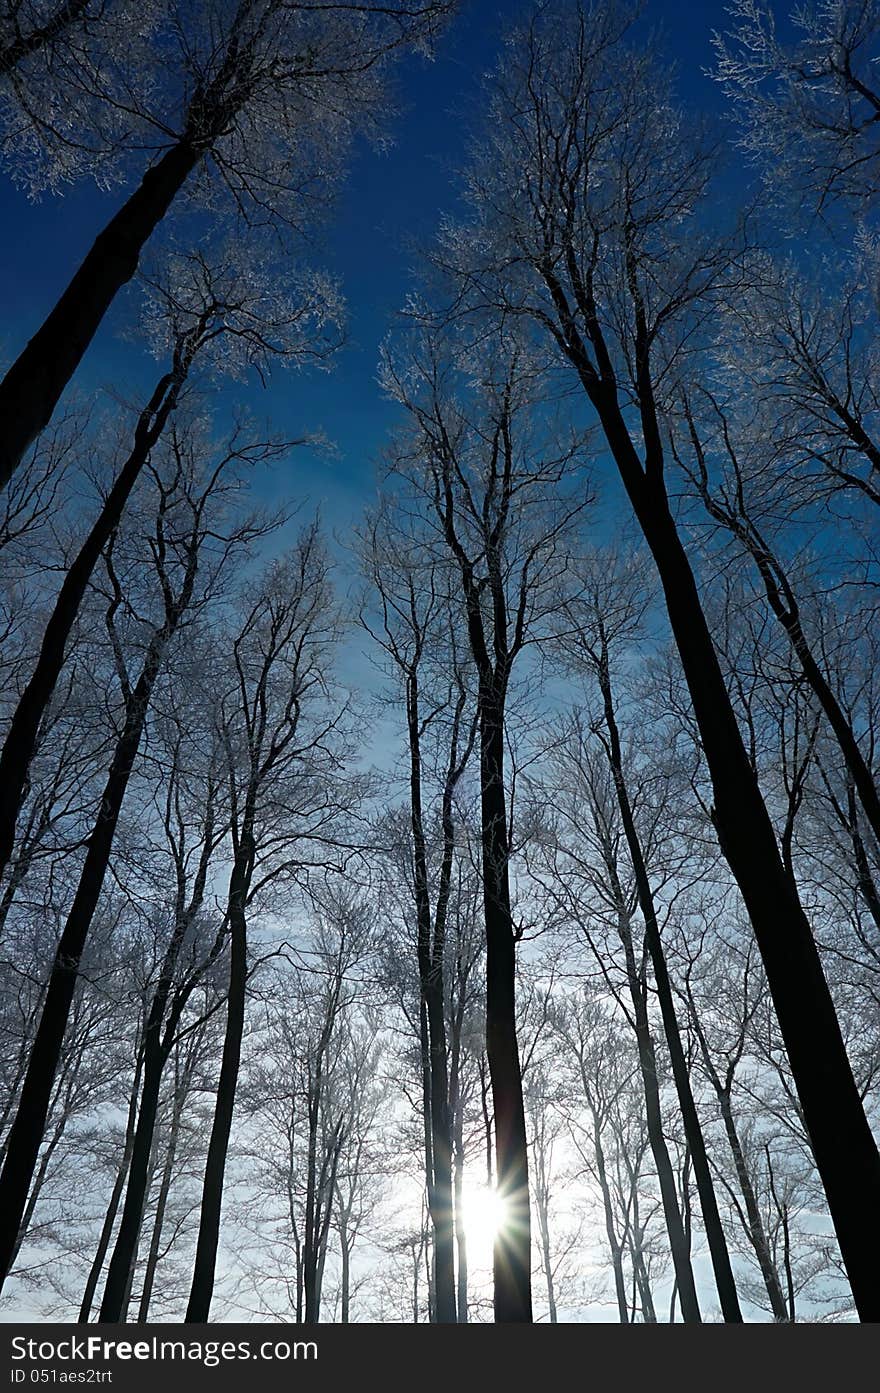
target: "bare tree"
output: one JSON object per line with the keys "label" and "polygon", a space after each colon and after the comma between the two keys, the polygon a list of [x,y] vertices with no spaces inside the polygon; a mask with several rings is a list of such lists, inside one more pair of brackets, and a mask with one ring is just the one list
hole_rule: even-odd
{"label": "bare tree", "polygon": [[[199,708],[206,709],[190,685],[186,687],[187,713],[180,711],[179,698],[172,696],[166,720],[169,765],[165,780],[161,818],[173,871],[174,899],[170,914],[171,930],[159,963],[145,1024],[142,1085],[139,1093],[124,1204],[106,1279],[99,1320],[109,1322],[125,1319],[124,1307],[132,1276],[149,1184],[149,1172],[165,1067],[179,1043],[182,1019],[192,994],[225,947],[225,934],[204,918],[205,898],[213,858],[227,835],[226,813],[222,803],[222,770],[219,740],[208,751],[201,771],[196,746],[203,732],[198,723]],[[194,1022],[188,1021],[184,1029],[192,1034]]]}
{"label": "bare tree", "polygon": [[495,1318],[500,1321],[531,1320],[528,1163],[515,1009],[515,954],[519,933],[512,914],[510,876],[510,791],[505,778],[506,707],[514,663],[523,650],[551,633],[570,569],[566,541],[587,503],[588,492],[579,471],[582,442],[575,434],[564,442],[542,439],[529,416],[536,389],[535,370],[513,345],[500,343],[496,359],[470,365],[479,375],[480,394],[473,403],[455,397],[455,364],[443,361],[441,349],[424,337],[400,365],[389,354],[385,368],[386,386],[406,408],[412,421],[412,435],[402,440],[394,468],[412,481],[458,580],[472,657],[477,670],[481,805],[482,867],[487,953],[486,1039],[493,1094],[497,1185],[509,1214],[495,1241]]}
{"label": "bare tree", "polygon": [[[589,571],[580,606],[582,623],[565,644],[576,664],[584,666],[598,685],[602,715],[591,727],[603,749],[612,780],[644,930],[644,940],[651,965],[682,1118],[701,1203],[701,1209],[724,1321],[742,1321],[737,1291],[716,1199],[703,1133],[692,1089],[677,1013],[674,993],[662,940],[658,907],[627,770],[613,684],[614,665],[620,644],[634,640],[645,606],[638,568],[621,564],[606,552],[598,555]],[[686,1319],[691,1292],[683,1288],[678,1268],[676,1274]]]}
{"label": "bare tree", "polygon": [[[751,510],[736,438],[722,405],[708,393],[710,409],[715,418],[720,437],[718,444],[730,469],[730,479],[712,488],[709,469],[709,450],[689,404],[684,409],[692,460],[686,467],[710,516],[730,533],[753,560],[771,611],[788,637],[795,658],[811,690],[831,726],[870,827],[880,845],[880,798],[874,778],[853,728],[810,641],[792,575]],[[683,458],[673,443],[672,449],[677,459]]]}
{"label": "bare tree", "polygon": [[330,590],[327,559],[316,524],[305,528],[293,550],[267,570],[252,592],[241,597],[239,627],[231,636],[231,669],[219,699],[217,720],[224,749],[231,833],[231,863],[224,915],[230,939],[229,985],[223,1054],[203,1187],[199,1233],[186,1320],[207,1321],[214,1283],[224,1179],[240,1063],[248,977],[248,913],[254,902],[280,880],[292,886],[306,881],[310,868],[346,856],[348,834],[339,826],[343,813],[355,807],[363,789],[356,777],[343,777],[346,702],[333,696],[329,666],[340,623]]}
{"label": "bare tree", "polygon": [[657,1323],[652,1283],[654,1227],[658,1206],[649,1192],[646,1162],[650,1149],[638,1060],[634,1058],[612,1004],[586,985],[583,990],[558,997],[551,1006],[552,1034],[562,1047],[561,1086],[570,1101],[565,1109],[568,1132],[581,1171],[598,1187],[601,1206],[601,1224],[608,1247],[618,1318],[623,1325],[635,1321],[637,1311],[646,1323]]}
{"label": "bare tree", "polygon": [[[245,223],[255,227],[269,219],[299,225],[316,175],[328,176],[355,129],[371,124],[379,97],[378,81],[387,57],[401,46],[425,43],[449,8],[445,0],[428,0],[415,6],[300,3],[289,7],[274,0],[221,0],[195,12],[182,0],[164,31],[176,51],[157,45],[152,72],[123,85],[120,94],[104,89],[104,107],[123,115],[134,148],[156,150],[156,157],[133,192],[101,232],[56,305],[0,382],[0,413],[6,423],[0,463],[0,485],[7,483],[28,445],[51,418],[60,397],[116,295],[135,274],[143,248],[195,172],[224,193]],[[68,143],[38,112],[39,89],[24,110],[49,146]]]}
{"label": "bare tree", "polygon": [[[722,1059],[717,1063],[709,1044],[706,1028],[696,1005],[693,971],[696,954],[689,964],[684,980],[684,989],[704,1068],[716,1094],[743,1199],[746,1231],[758,1262],[774,1318],[785,1322],[789,1315],[778,1273],[772,1260],[770,1247],[751,1174],[747,1162],[734,1112],[732,1093],[736,1073],[746,1047],[748,1026],[757,1005],[751,952],[747,948],[740,983],[732,984],[742,988],[738,1000],[728,988],[721,999],[716,995],[716,1009],[739,1005],[739,1010],[725,1014],[727,1024],[733,1028]],[[716,993],[722,990],[721,977],[715,979]]]}
{"label": "bare tree", "polygon": [[[455,867],[456,822],[455,795],[473,750],[478,731],[467,671],[458,652],[454,611],[446,591],[447,572],[434,563],[429,551],[387,519],[372,522],[362,540],[362,563],[377,598],[378,616],[365,606],[360,620],[387,655],[404,692],[409,773],[409,815],[411,835],[410,887],[415,910],[420,994],[419,1033],[422,1046],[428,1206],[433,1230],[433,1262],[436,1320],[441,1323],[456,1322],[451,1116],[446,1021],[446,927]],[[439,846],[436,852],[429,783],[434,764],[439,765],[435,778],[439,786]]]}
{"label": "bare tree", "polygon": [[[63,669],[67,645],[96,563],[121,520],[130,497],[176,411],[197,360],[219,361],[227,372],[246,362],[261,368],[272,358],[282,357],[301,363],[320,357],[331,344],[324,331],[332,311],[320,286],[310,288],[304,283],[301,298],[268,306],[262,302],[254,277],[198,254],[173,267],[169,285],[158,282],[153,285],[154,310],[151,317],[154,337],[166,345],[170,361],[136,420],[131,445],[90,529],[66,571],[48,622],[33,672],[13,711],[0,757],[0,874],[12,851],[15,827],[40,726]],[[245,447],[253,461],[276,456],[284,446],[269,444]]]}
{"label": "bare tree", "polygon": [[876,1245],[865,1226],[865,1197],[879,1192],[880,1157],[856,1087],[821,960],[794,882],[786,869],[739,730],[700,597],[690,557],[677,527],[668,491],[661,424],[670,370],[694,350],[717,296],[739,273],[738,252],[709,235],[700,220],[712,167],[710,153],[688,133],[656,64],[624,41],[628,18],[614,7],[578,8],[557,11],[543,7],[513,33],[492,88],[490,124],[467,177],[474,220],[447,233],[440,253],[459,281],[461,305],[532,323],[556,349],[592,406],[656,567],[711,776],[718,838],[748,908],[815,1148],[817,1162],[860,1314],[867,1319],[878,1311],[871,1252]]}
{"label": "bare tree", "polygon": [[[559,742],[551,777],[556,790],[554,827],[543,838],[550,858],[549,872],[541,877],[553,907],[580,931],[596,958],[599,971],[617,1000],[636,1039],[649,1141],[660,1188],[663,1209],[684,1320],[694,1322],[702,1320],[684,1218],[677,1194],[675,1174],[664,1128],[661,1083],[647,977],[647,923],[640,942],[636,912],[640,908],[638,879],[619,853],[624,823],[616,795],[616,782],[605,755],[576,715],[565,740]],[[609,937],[615,937],[623,951],[623,965],[616,961]]]}
{"label": "bare tree", "polygon": [[348,1025],[338,1087],[346,1120],[336,1171],[333,1225],[338,1238],[340,1266],[339,1322],[350,1323],[352,1298],[363,1280],[353,1275],[352,1260],[358,1239],[369,1234],[377,1219],[377,1206],[384,1178],[377,1132],[386,1113],[379,1074],[382,1054],[381,1044],[377,1037],[377,1019],[368,1017],[362,1024]]}
{"label": "bare tree", "polygon": [[142,662],[137,677],[130,678],[116,620],[123,596],[111,549],[106,555],[110,589],[106,621],[116,661],[122,701],[122,719],[96,821],[90,835],[76,890],[54,956],[40,1019],[20,1093],[0,1183],[4,1201],[0,1253],[4,1278],[8,1273],[39,1148],[83,952],[100,899],[112,851],[116,829],[142,737],[154,688],[188,611],[208,601],[229,563],[265,527],[236,520],[225,535],[218,509],[228,486],[225,476],[239,452],[226,453],[206,469],[199,454],[189,458],[184,440],[178,435],[164,470],[151,466],[156,493],[156,511],[147,543],[161,600],[157,609],[146,617]]}

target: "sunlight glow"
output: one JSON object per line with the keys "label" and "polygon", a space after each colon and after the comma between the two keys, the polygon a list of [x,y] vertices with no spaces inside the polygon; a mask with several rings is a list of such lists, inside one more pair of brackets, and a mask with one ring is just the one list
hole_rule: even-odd
{"label": "sunlight glow", "polygon": [[504,1228],[507,1218],[507,1202],[493,1187],[465,1182],[462,1205],[464,1221],[469,1250],[476,1261],[490,1261],[493,1244],[497,1233]]}

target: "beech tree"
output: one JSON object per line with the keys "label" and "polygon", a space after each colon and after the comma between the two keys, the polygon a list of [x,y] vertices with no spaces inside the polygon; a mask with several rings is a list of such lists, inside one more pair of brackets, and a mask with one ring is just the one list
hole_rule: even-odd
{"label": "beech tree", "polygon": [[598,1188],[602,1232],[608,1249],[618,1318],[622,1324],[633,1323],[639,1314],[645,1323],[657,1323],[654,1282],[662,1268],[663,1251],[656,1248],[659,1203],[651,1193],[648,1159],[650,1148],[638,1062],[611,1003],[602,1001],[602,994],[587,985],[553,1001],[551,1016],[553,1038],[562,1046],[561,1081],[569,1105],[565,1106],[566,1127],[575,1153],[577,1169]]}
{"label": "beech tree", "polygon": [[339,1105],[346,1119],[335,1175],[335,1197],[332,1224],[338,1240],[339,1268],[338,1321],[345,1324],[351,1321],[352,1300],[365,1281],[353,1264],[354,1248],[367,1237],[376,1224],[378,1205],[384,1183],[384,1157],[381,1142],[382,1126],[388,1115],[379,1073],[382,1057],[381,1045],[375,1036],[379,1015],[372,1011],[364,1020],[347,1028],[342,1066],[338,1083]]}
{"label": "beech tree", "polygon": [[[698,1042],[702,1064],[715,1091],[742,1196],[746,1231],[760,1269],[773,1315],[776,1320],[784,1321],[790,1318],[779,1274],[772,1257],[769,1239],[736,1119],[732,1094],[734,1081],[746,1047],[748,1026],[758,1006],[751,950],[747,947],[740,980],[733,983],[738,990],[736,997],[718,976],[714,984],[717,992],[716,1006],[724,1015],[731,1032],[723,1047],[723,1058],[717,1060],[710,1048],[705,1025],[696,1006],[693,971],[695,958],[689,963],[684,982],[690,1016]],[[758,994],[762,985],[759,979],[757,986]]]}
{"label": "beech tree", "polygon": [[161,604],[145,617],[142,657],[138,674],[130,675],[116,617],[124,597],[111,548],[105,555],[109,584],[106,623],[116,664],[122,704],[121,721],[96,822],[90,835],[77,886],[55,953],[41,1015],[20,1093],[0,1182],[4,1202],[0,1249],[3,1278],[8,1274],[39,1147],[82,956],[104,884],[117,825],[140,744],[153,691],[178,629],[192,607],[205,604],[231,561],[244,545],[265,529],[248,521],[234,521],[226,536],[218,511],[228,485],[225,476],[240,452],[234,449],[206,468],[202,457],[176,432],[166,469],[150,468],[156,493],[154,518],[148,542]]}
{"label": "beech tree", "polygon": [[[331,1240],[341,1217],[340,1261],[346,1321],[351,1292],[350,1260],[359,1222],[356,1212],[363,1148],[369,1145],[369,1101],[377,1050],[361,1032],[358,1020],[366,1005],[364,976],[373,947],[374,930],[369,911],[340,886],[330,886],[314,907],[303,941],[280,971],[282,1009],[268,1023],[270,1037],[260,1036],[264,1057],[256,1062],[250,1077],[254,1124],[260,1133],[254,1144],[270,1215],[280,1213],[284,1258],[277,1276],[270,1271],[270,1282],[281,1285],[285,1313],[298,1323],[317,1324],[321,1317]],[[255,1280],[265,1286],[265,1272]],[[270,1293],[270,1310],[278,1308]]]}
{"label": "beech tree", "polygon": [[223,1052],[201,1202],[200,1226],[186,1320],[203,1321],[208,1318],[215,1274],[224,1180],[240,1065],[249,971],[248,918],[256,902],[280,883],[292,890],[307,883],[309,872],[324,864],[341,864],[352,850],[351,833],[342,823],[344,813],[353,813],[363,792],[362,782],[343,771],[347,739],[347,704],[340,694],[335,696],[330,676],[330,657],[338,634],[339,618],[329,585],[328,562],[316,523],[304,529],[296,545],[240,597],[238,625],[230,634],[231,659],[215,716],[225,754],[226,797],[230,811],[231,862],[224,915],[229,937],[229,984]]}
{"label": "beech tree", "polygon": [[513,32],[490,92],[490,122],[467,176],[472,219],[446,233],[439,253],[459,286],[460,304],[532,324],[554,348],[590,402],[656,568],[712,780],[716,831],[755,930],[836,1229],[860,1313],[867,1320],[877,1311],[864,1204],[880,1187],[880,1157],[857,1090],[816,944],[747,756],[703,609],[691,559],[677,525],[668,490],[662,425],[670,367],[693,351],[718,295],[740,274],[737,248],[709,232],[704,213],[712,166],[710,153],[688,133],[656,62],[626,41],[628,17],[616,8],[578,8],[564,12],[541,8]]}
{"label": "beech tree", "polygon": [[[191,686],[187,688],[187,714],[172,706],[166,718],[170,765],[163,790],[162,825],[167,841],[175,887],[170,929],[159,963],[144,1025],[142,1079],[137,1100],[136,1121],[128,1150],[125,1198],[106,1279],[99,1319],[108,1322],[126,1319],[124,1309],[133,1272],[149,1184],[150,1164],[165,1069],[180,1040],[181,1022],[193,993],[226,946],[222,927],[205,923],[206,891],[213,860],[228,831],[227,812],[223,802],[219,742],[208,748],[203,770],[199,769],[198,745],[194,744],[192,722],[195,715],[197,738],[204,733],[197,720],[200,705]],[[193,1021],[186,1021],[186,1031],[193,1031]]]}
{"label": "beech tree", "polygon": [[352,133],[373,120],[379,98],[378,79],[387,56],[402,45],[426,43],[448,7],[444,0],[429,0],[415,7],[301,3],[291,7],[269,0],[220,0],[204,9],[185,2],[168,16],[167,36],[174,46],[172,58],[163,43],[155,47],[155,89],[148,71],[117,97],[111,86],[105,103],[124,111],[132,147],[154,149],[156,154],[138,185],[96,239],[59,301],[0,381],[0,411],[6,424],[0,459],[0,487],[8,481],[30,443],[51,418],[60,397],[116,295],[135,274],[143,248],[195,171],[224,192],[247,226],[274,220],[296,226],[303,218],[304,195],[320,170],[325,181]]}
{"label": "beech tree", "polygon": [[[96,563],[121,520],[132,492],[174,416],[197,359],[209,358],[227,373],[248,365],[262,371],[272,358],[283,357],[299,364],[322,357],[331,348],[332,338],[325,332],[336,312],[325,284],[302,281],[298,297],[267,304],[257,276],[200,253],[172,265],[166,282],[154,282],[149,325],[154,341],[169,353],[169,363],[137,418],[131,442],[95,520],[66,572],[52,611],[34,669],[12,715],[0,756],[0,874],[5,867],[12,849],[15,825],[40,726],[64,666],[66,648]],[[261,448],[247,447],[254,461],[261,454],[267,460],[282,447],[268,443]]]}
{"label": "beech tree", "polygon": [[[396,292],[375,233],[373,187],[343,232],[342,257],[363,228],[374,292],[404,305],[382,346],[372,409],[359,355],[341,359],[345,305],[312,249],[357,134],[384,141],[387,81],[395,54],[432,47],[452,0],[364,5],[300,0],[0,0],[0,146],[12,229],[44,246],[23,199],[92,180],[117,209],[67,289],[23,353],[17,286],[10,371],[0,388],[8,476],[0,493],[0,1229],[5,1317],[79,1321],[512,1322],[844,1321],[877,1316],[880,939],[877,323],[875,4],[731,2],[715,68],[740,134],[667,63],[635,3],[535,3],[504,37],[454,213]],[[278,369],[316,369],[344,361],[341,389],[283,401]],[[415,102],[457,101],[477,50],[447,55]],[[126,325],[128,348],[103,360],[97,401],[84,355],[108,314]],[[326,496],[333,538],[301,508],[315,487]],[[717,157],[739,138],[749,157],[731,179]],[[255,401],[302,426],[250,425]],[[380,465],[371,503],[355,451]],[[354,281],[361,350],[374,325]],[[406,184],[406,218],[417,218],[424,189]],[[98,205],[82,188],[69,229]]]}
{"label": "beech tree", "polygon": [[[476,742],[477,730],[470,680],[455,631],[456,612],[446,591],[448,574],[432,560],[429,549],[386,519],[374,521],[362,542],[362,563],[376,595],[377,616],[365,607],[360,620],[387,655],[404,691],[409,772],[409,814],[412,850],[408,877],[415,912],[420,995],[419,1032],[424,1080],[425,1146],[428,1207],[433,1229],[433,1276],[436,1321],[443,1323],[456,1321],[452,1162],[453,1146],[447,1030],[446,929],[454,876],[457,812],[454,798]],[[429,805],[430,783],[438,783],[439,807],[436,811]],[[439,835],[431,823],[439,819]]]}
{"label": "beech tree", "polygon": [[549,639],[571,569],[566,542],[590,497],[579,470],[582,441],[575,435],[561,442],[542,437],[530,416],[537,373],[513,344],[500,343],[497,358],[470,365],[477,371],[480,393],[473,402],[455,395],[457,364],[442,357],[443,348],[424,337],[400,363],[387,356],[384,381],[412,418],[412,434],[401,441],[394,467],[413,484],[438,538],[434,543],[454,566],[477,679],[481,804],[482,869],[487,953],[486,1039],[493,1094],[497,1185],[510,1216],[496,1237],[494,1274],[496,1320],[531,1320],[528,1164],[515,1008],[515,950],[520,934],[513,917],[510,878],[512,804],[505,777],[506,707],[514,663],[525,647]]}
{"label": "beech tree", "polygon": [[[639,905],[639,880],[631,863],[627,866],[619,852],[619,843],[626,838],[623,815],[616,798],[617,781],[581,721],[575,720],[562,747],[565,753],[554,762],[553,779],[558,788],[556,824],[550,834],[551,879],[545,878],[551,898],[584,936],[637,1041],[649,1141],[660,1188],[664,1214],[684,1320],[699,1321],[701,1316],[685,1224],[676,1190],[675,1173],[665,1135],[655,1028],[651,1019],[647,966],[649,933],[660,935],[653,895],[644,931],[635,920]],[[621,966],[605,938],[614,933],[624,953]],[[653,966],[658,958],[656,942],[651,959]],[[623,784],[622,762],[617,780]],[[638,855],[644,865],[640,839]]]}
{"label": "beech tree", "polygon": [[[741,1321],[742,1317],[726,1242],[718,1209],[703,1133],[693,1093],[660,926],[661,915],[652,882],[651,870],[636,810],[639,795],[630,788],[632,774],[627,765],[614,687],[617,658],[621,645],[634,640],[642,620],[645,604],[639,570],[604,553],[597,556],[588,571],[581,606],[581,623],[565,644],[576,665],[584,667],[598,687],[602,715],[590,725],[602,748],[611,777],[635,887],[635,898],[644,926],[644,943],[650,960],[681,1113],[700,1198],[701,1208],[723,1315],[726,1321]],[[686,1310],[685,1288],[677,1271],[680,1297]]]}

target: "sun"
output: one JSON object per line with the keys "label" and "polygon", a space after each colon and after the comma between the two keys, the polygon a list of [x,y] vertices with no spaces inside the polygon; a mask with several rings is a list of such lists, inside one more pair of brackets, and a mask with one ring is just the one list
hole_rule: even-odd
{"label": "sun", "polygon": [[496,1235],[503,1229],[507,1221],[507,1203],[494,1187],[465,1180],[462,1201],[463,1217],[469,1252],[476,1261],[490,1261]]}

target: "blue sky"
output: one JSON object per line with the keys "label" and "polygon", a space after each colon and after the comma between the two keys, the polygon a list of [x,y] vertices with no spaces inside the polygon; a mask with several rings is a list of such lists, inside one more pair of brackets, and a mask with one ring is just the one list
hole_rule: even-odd
{"label": "blue sky", "polygon": [[[268,389],[245,393],[252,412],[294,435],[322,429],[338,448],[333,457],[301,452],[268,483],[269,494],[305,496],[312,504],[321,504],[328,521],[344,527],[374,490],[376,460],[394,417],[393,407],[383,401],[376,382],[378,347],[407,291],[413,263],[412,242],[430,238],[442,214],[456,207],[456,169],[465,154],[468,128],[479,118],[481,78],[495,65],[501,32],[521,6],[496,0],[468,0],[444,37],[433,63],[411,56],[399,66],[396,79],[397,115],[391,119],[392,148],[382,154],[365,145],[355,149],[334,218],[325,232],[321,259],[342,281],[349,309],[349,341],[330,374],[289,375],[278,371]],[[0,182],[0,360],[9,362],[40,323],[100,229],[124,197],[123,189],[104,194],[85,181],[61,197],[47,196],[33,203],[5,175]],[[694,5],[675,0],[647,0],[645,24],[661,27],[679,63],[681,96],[696,109],[718,109],[719,91],[702,70],[712,62],[711,31],[726,24],[721,0]],[[112,390],[138,401],[156,372],[149,355],[121,342],[120,333],[136,312],[137,295],[129,288],[107,317],[77,375],[75,391],[91,399]]]}

